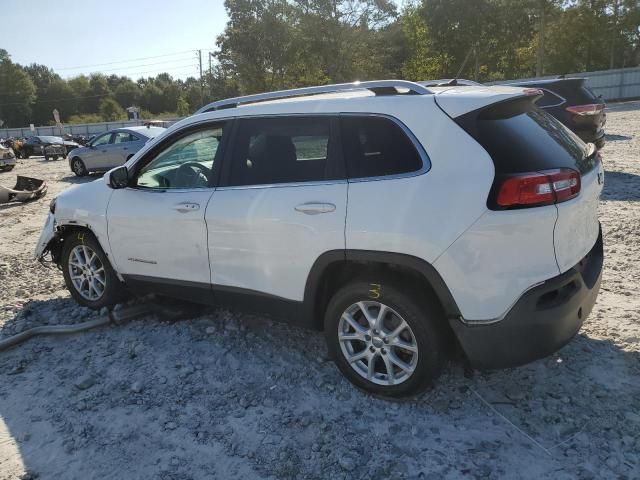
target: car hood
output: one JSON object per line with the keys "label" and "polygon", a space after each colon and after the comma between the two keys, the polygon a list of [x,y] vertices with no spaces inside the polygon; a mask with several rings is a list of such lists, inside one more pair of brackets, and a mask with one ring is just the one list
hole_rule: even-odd
{"label": "car hood", "polygon": [[77,142],[71,141],[64,141],[64,145],[69,146],[78,147],[80,146]]}

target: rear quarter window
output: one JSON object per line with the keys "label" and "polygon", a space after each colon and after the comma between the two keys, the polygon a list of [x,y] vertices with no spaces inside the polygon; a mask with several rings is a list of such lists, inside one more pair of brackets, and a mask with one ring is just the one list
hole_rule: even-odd
{"label": "rear quarter window", "polygon": [[352,178],[362,178],[388,176],[413,172],[420,170],[423,165],[422,158],[415,145],[400,126],[392,120],[388,118],[372,116],[358,116],[344,115],[340,120],[342,145],[348,176]]}

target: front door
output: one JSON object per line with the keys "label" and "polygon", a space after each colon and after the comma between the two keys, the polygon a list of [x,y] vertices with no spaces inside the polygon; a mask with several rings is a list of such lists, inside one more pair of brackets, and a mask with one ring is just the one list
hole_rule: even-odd
{"label": "front door", "polygon": [[108,132],[97,137],[90,143],[90,148],[85,155],[85,165],[90,170],[105,170],[110,165],[109,160],[109,143],[113,135],[112,133]]}
{"label": "front door", "polygon": [[215,288],[228,287],[267,294],[289,300],[302,301],[306,282],[312,266],[321,253],[332,250],[345,250],[345,223],[347,188],[338,148],[334,140],[335,121],[327,116],[305,117],[304,116],[240,119],[231,147],[230,164],[223,174],[224,186],[218,187],[206,212],[210,258],[212,263],[212,282]]}
{"label": "front door", "polygon": [[129,188],[115,190],[109,204],[107,212],[109,242],[117,269],[127,281],[145,283],[160,291],[167,289],[173,294],[190,298],[197,296],[208,296],[211,282],[208,256],[205,217],[206,207],[214,191],[214,176],[223,134],[223,124],[215,124],[179,131],[152,149],[131,167],[130,175],[132,179]]}

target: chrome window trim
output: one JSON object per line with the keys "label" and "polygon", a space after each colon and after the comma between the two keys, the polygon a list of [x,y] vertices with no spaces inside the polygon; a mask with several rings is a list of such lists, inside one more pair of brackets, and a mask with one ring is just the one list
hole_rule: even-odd
{"label": "chrome window trim", "polygon": [[[178,135],[185,130],[201,125],[245,119],[293,117],[313,117],[330,116],[338,118],[342,116],[375,117],[385,118],[393,122],[400,127],[416,149],[422,161],[422,166],[418,170],[396,174],[371,177],[359,177],[331,180],[300,181],[296,182],[260,184],[217,187],[216,190],[246,189],[309,186],[328,185],[347,183],[356,183],[402,179],[420,176],[430,171],[432,164],[427,152],[415,135],[403,122],[396,117],[386,113],[364,112],[311,112],[307,113],[285,113],[263,114],[233,115],[212,119],[202,120],[190,123],[171,133],[171,136]],[[131,164],[132,170],[135,170],[135,166],[146,154],[138,158],[135,162]]]}
{"label": "chrome window trim", "polygon": [[555,104],[543,106],[538,106],[539,108],[544,109],[560,106],[566,103],[566,99],[560,95],[546,88],[534,87],[531,88],[536,88],[545,92],[547,92],[561,100],[560,102]]}
{"label": "chrome window trim", "polygon": [[432,165],[429,157],[423,146],[412,131],[399,119],[389,114],[373,113],[368,113],[348,112],[338,114],[341,116],[365,116],[385,118],[393,122],[400,127],[413,145],[417,151],[422,161],[422,167],[418,170],[389,175],[385,175],[372,177],[360,177],[348,178],[348,183],[357,183],[375,181],[391,180],[414,177],[422,175],[430,171]]}

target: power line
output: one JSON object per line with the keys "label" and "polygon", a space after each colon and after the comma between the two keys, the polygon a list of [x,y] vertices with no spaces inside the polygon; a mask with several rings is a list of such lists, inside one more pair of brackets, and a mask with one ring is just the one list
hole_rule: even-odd
{"label": "power line", "polygon": [[[97,72],[99,73],[112,72],[116,71],[132,69],[157,65],[164,64],[170,64],[182,61],[188,60],[188,56],[184,58],[181,58],[167,61],[150,63],[146,64],[139,64],[127,66],[123,67],[111,68],[104,70],[98,70]],[[69,75],[76,75],[75,73]]]}
{"label": "power line", "polygon": [[166,57],[171,56],[192,52],[195,50],[187,50],[183,51],[154,56],[146,57],[142,57],[124,60],[95,64],[84,65],[72,67],[67,67],[53,68],[53,70],[72,70],[100,66],[111,65],[130,62],[135,61]]}
{"label": "power line", "polygon": [[[191,67],[198,68],[192,60],[190,63],[164,67],[159,67],[153,70],[149,70],[129,72],[127,71],[119,73],[110,73],[113,74],[128,77],[134,76],[141,73],[157,72],[161,73]],[[103,71],[91,72],[94,73],[106,73]],[[144,65],[141,65],[137,67],[144,67]],[[67,78],[73,78],[72,76]]]}

